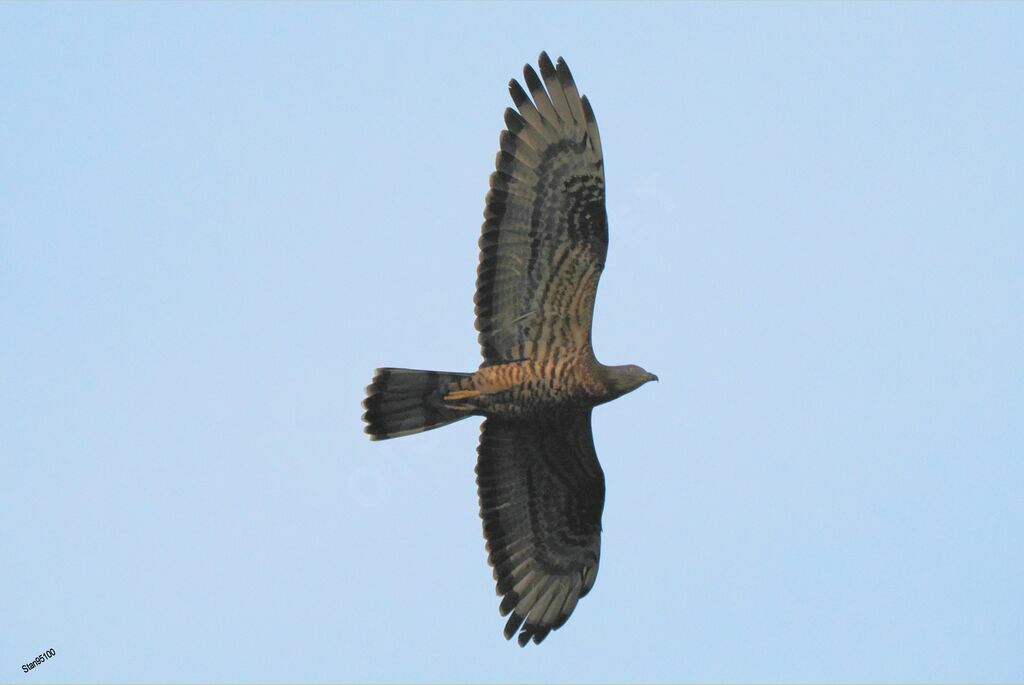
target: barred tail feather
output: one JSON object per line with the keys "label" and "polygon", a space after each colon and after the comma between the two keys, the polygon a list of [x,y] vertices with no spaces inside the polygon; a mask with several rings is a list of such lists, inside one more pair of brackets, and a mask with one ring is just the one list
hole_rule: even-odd
{"label": "barred tail feather", "polygon": [[367,388],[367,398],[363,401],[365,429],[372,441],[400,437],[440,427],[471,415],[471,411],[453,409],[447,406],[443,398],[448,393],[467,388],[473,374],[428,371],[393,368],[376,369],[374,380]]}

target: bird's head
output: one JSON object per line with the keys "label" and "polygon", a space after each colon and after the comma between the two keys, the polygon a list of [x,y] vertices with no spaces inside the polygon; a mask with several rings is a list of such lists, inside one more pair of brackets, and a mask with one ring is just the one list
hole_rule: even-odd
{"label": "bird's head", "polygon": [[647,382],[659,380],[657,376],[636,365],[606,366],[607,372],[606,381],[609,387],[618,397],[634,390]]}

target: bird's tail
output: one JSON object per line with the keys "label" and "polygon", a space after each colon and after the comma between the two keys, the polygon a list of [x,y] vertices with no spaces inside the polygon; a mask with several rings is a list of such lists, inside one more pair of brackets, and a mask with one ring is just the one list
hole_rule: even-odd
{"label": "bird's tail", "polygon": [[473,414],[473,408],[466,405],[461,399],[479,394],[471,390],[472,374],[428,371],[393,368],[376,369],[374,380],[367,388],[367,396],[363,403],[365,411],[362,418],[366,423],[365,431],[374,440],[394,438],[412,434],[443,426]]}

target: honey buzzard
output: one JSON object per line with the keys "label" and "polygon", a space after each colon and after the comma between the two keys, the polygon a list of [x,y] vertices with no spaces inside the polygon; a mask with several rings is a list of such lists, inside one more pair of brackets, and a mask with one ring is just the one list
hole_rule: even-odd
{"label": "honey buzzard", "polygon": [[599,565],[601,522],[605,487],[591,432],[591,408],[621,396],[658,377],[635,365],[606,366],[596,360],[590,340],[595,294],[607,254],[608,238],[602,151],[595,115],[586,97],[580,97],[566,62],[540,54],[540,76],[530,65],[524,66],[525,89],[515,79],[508,84],[516,109],[508,109],[485,205],[475,297],[476,326],[484,360],[475,373],[451,373],[392,368],[378,369],[364,399],[366,431],[374,441],[410,435],[472,416],[484,416],[476,469],[483,531],[504,615],[511,614],[503,632],[509,640],[518,630],[518,644],[537,643],[566,622],[579,600],[593,588]]}

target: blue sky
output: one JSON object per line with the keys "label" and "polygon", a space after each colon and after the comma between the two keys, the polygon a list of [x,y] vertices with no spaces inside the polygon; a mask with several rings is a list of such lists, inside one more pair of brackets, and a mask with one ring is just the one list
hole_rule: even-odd
{"label": "blue sky", "polygon": [[[1010,681],[1024,679],[1024,259],[1021,4],[109,4],[7,3],[0,7],[0,319],[3,331],[0,359],[0,681],[518,681]],[[594,591],[543,645],[522,650],[504,641],[478,519],[473,469],[478,420],[382,444],[362,435],[359,400],[377,365],[471,371],[479,362],[471,304],[481,212],[511,78],[543,49],[566,58],[597,112],[606,158],[611,248],[595,311],[595,349],[604,363],[641,363],[662,380],[594,412],[595,441],[607,478],[602,564]],[[20,666],[52,646],[56,656],[26,676]]]}

